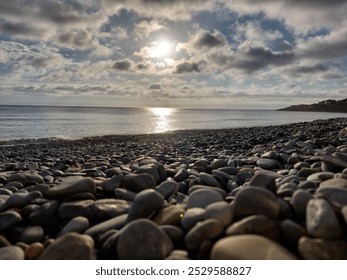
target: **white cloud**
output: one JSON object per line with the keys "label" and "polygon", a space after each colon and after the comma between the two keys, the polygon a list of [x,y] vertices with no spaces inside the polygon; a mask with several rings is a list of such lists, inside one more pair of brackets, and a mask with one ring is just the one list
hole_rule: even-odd
{"label": "white cloud", "polygon": [[296,33],[301,34],[306,33],[312,30],[319,30],[323,28],[333,28],[337,26],[341,26],[345,18],[347,6],[347,1],[341,0],[328,1],[322,0],[308,0],[304,1],[296,0],[236,0],[232,1],[225,1],[229,8],[241,14],[258,14],[263,11],[268,17],[284,21],[289,26],[294,29]]}
{"label": "white cloud", "polygon": [[155,20],[151,19],[153,20],[144,20],[137,24],[133,31],[133,33],[136,39],[142,39],[147,37],[153,32],[165,29],[167,28],[162,24],[158,22],[160,21]]}
{"label": "white cloud", "polygon": [[283,37],[283,34],[277,30],[273,31],[265,30],[261,27],[261,24],[258,19],[241,24],[241,23],[234,24],[233,28],[236,34],[232,39],[236,42],[235,47],[239,49],[239,50],[243,50],[251,48],[263,48],[267,47],[276,40],[277,40]]}

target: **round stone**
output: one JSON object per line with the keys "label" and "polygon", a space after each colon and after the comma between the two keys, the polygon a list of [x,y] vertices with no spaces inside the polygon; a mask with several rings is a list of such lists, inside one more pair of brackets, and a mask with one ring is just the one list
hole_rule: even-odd
{"label": "round stone", "polygon": [[19,224],[22,220],[21,216],[16,212],[14,211],[9,211],[11,210],[7,211],[2,213],[0,213],[0,232],[6,231],[7,230]]}
{"label": "round stone", "polygon": [[67,202],[61,203],[59,207],[59,217],[63,219],[71,219],[78,216],[83,216],[88,218],[92,216],[91,213],[91,207],[94,203],[94,200],[80,200],[82,201],[77,201]]}
{"label": "round stone", "polygon": [[8,179],[7,177],[7,183],[12,182],[19,182],[23,184],[27,183],[29,181],[25,173],[16,173],[12,174]]}
{"label": "round stone", "polygon": [[199,173],[199,179],[202,185],[205,185],[220,188],[222,187],[218,181],[211,175],[204,172],[200,172],[202,173]]}
{"label": "round stone", "polygon": [[300,238],[298,246],[298,250],[300,254],[304,259],[309,260],[347,260],[347,243],[341,240],[329,240],[318,238],[312,238],[304,236]]}
{"label": "round stone", "polygon": [[136,193],[138,193],[146,189],[155,188],[157,183],[156,182],[155,178],[151,175],[146,173],[142,174],[128,174],[123,178],[123,182],[126,189]]}
{"label": "round stone", "polygon": [[276,196],[271,192],[265,189],[257,187],[245,187],[240,190],[236,195],[234,205],[234,213],[236,217],[241,218],[256,214],[262,214],[266,216],[271,219],[276,218],[280,212],[281,206]]}
{"label": "round stone", "polygon": [[24,260],[25,257],[24,252],[19,246],[8,246],[0,248],[0,260]]}
{"label": "round stone", "polygon": [[136,195],[134,200],[129,210],[128,215],[128,222],[140,218],[147,218],[151,214],[157,210],[161,208],[164,202],[164,197],[159,193],[152,189],[148,189],[142,191]]}
{"label": "round stone", "polygon": [[154,189],[158,192],[166,199],[167,199],[171,196],[177,193],[179,187],[178,183],[172,180],[167,180],[163,182],[158,186]]}
{"label": "round stone", "polygon": [[281,177],[281,175],[273,171],[261,170],[262,171],[257,171],[255,174],[251,179],[249,183],[249,185],[254,186],[261,187],[269,190],[273,192],[274,193],[276,193],[276,185],[275,181],[276,179]]}
{"label": "round stone", "polygon": [[58,213],[59,205],[58,201],[50,201],[33,209],[33,210],[29,216],[29,222],[34,225],[49,226],[54,226],[57,224],[58,220]]}
{"label": "round stone", "polygon": [[307,205],[310,199],[314,198],[313,197],[311,194],[303,190],[299,189],[294,192],[291,198],[290,203],[294,211],[294,212],[298,219],[303,220],[306,218],[306,211]]}
{"label": "round stone", "polygon": [[13,194],[7,199],[6,204],[7,208],[14,208],[18,207],[19,208],[23,207],[28,204],[34,199],[38,198],[42,198],[42,194],[38,191],[32,191],[34,192],[26,193],[15,193]]}
{"label": "round stone", "polygon": [[92,178],[87,177],[77,176],[71,176],[69,177],[63,178],[59,185],[56,186],[51,188],[46,192],[46,196],[47,198],[56,199],[62,199],[79,193],[88,192],[94,194],[96,193],[96,186]]}
{"label": "round stone", "polygon": [[342,178],[335,178],[331,179],[324,181],[320,183],[319,188],[336,188],[340,188],[347,189],[347,180]]}
{"label": "round stone", "polygon": [[328,187],[324,187],[324,188],[319,187],[316,192],[315,195],[317,197],[323,197],[329,201],[332,205],[338,208],[342,208],[343,206],[347,205],[347,189],[343,188]]}
{"label": "round stone", "polygon": [[29,247],[25,249],[24,254],[25,252],[25,259],[32,260],[36,260],[41,254],[44,250],[44,248],[43,244],[39,242],[34,242],[36,243],[32,243]]}
{"label": "round stone", "polygon": [[11,244],[4,236],[0,235],[0,248],[3,247],[10,246]]}
{"label": "round stone", "polygon": [[131,204],[128,201],[119,199],[107,198],[109,199],[101,199],[97,200],[92,204],[90,206],[90,214],[92,218],[99,221],[104,220],[106,220],[123,214],[128,213]]}
{"label": "round stone", "polygon": [[312,168],[308,168],[304,167],[298,172],[298,176],[303,178],[307,178],[309,176],[313,174],[321,171],[321,169]]}
{"label": "round stone", "polygon": [[187,170],[184,168],[182,168],[178,170],[174,177],[174,180],[177,182],[181,182],[188,178],[189,174]]}
{"label": "round stone", "polygon": [[342,159],[327,155],[322,157],[322,160],[324,164],[326,170],[322,170],[324,171],[328,171],[336,173],[336,172],[340,172],[344,169],[347,168],[347,161],[345,161]]}
{"label": "round stone", "polygon": [[11,196],[13,193],[11,190],[3,188],[0,187],[0,195]]}
{"label": "round stone", "polygon": [[226,167],[219,168],[218,170],[228,174],[231,175],[236,175],[238,173],[238,169],[235,167],[230,166],[226,166]]}
{"label": "round stone", "polygon": [[214,159],[210,166],[211,166],[212,169],[217,169],[225,167],[227,165],[227,161],[223,159]]}
{"label": "round stone", "polygon": [[201,208],[205,208],[209,205],[215,202],[223,201],[223,197],[216,191],[207,189],[198,189],[190,194],[188,198],[187,205],[187,209],[197,207]]}
{"label": "round stone", "polygon": [[245,235],[239,235],[227,237],[223,238],[216,242],[213,247],[211,253],[211,259],[214,260],[292,260],[296,259],[294,255],[285,248],[279,244],[259,235],[243,234]]}
{"label": "round stone", "polygon": [[70,220],[64,227],[58,235],[59,236],[63,235],[67,233],[72,232],[82,233],[89,228],[89,220],[86,218],[81,216],[77,216]]}
{"label": "round stone", "polygon": [[157,211],[155,215],[152,219],[156,224],[161,225],[178,225],[184,215],[185,211],[181,206],[175,205],[170,205]]}
{"label": "round stone", "polygon": [[45,249],[38,259],[41,260],[89,260],[93,259],[93,253],[94,243],[93,239],[89,236],[76,233],[69,233],[57,238],[54,242]]}
{"label": "round stone", "polygon": [[153,163],[148,163],[150,164],[147,164],[140,166],[135,170],[134,174],[149,174],[158,182],[160,181],[160,177],[157,165]]}
{"label": "round stone", "polygon": [[318,172],[313,174],[312,174],[307,177],[307,181],[323,181],[331,179],[334,177],[335,173],[329,172]]}
{"label": "round stone", "polygon": [[184,233],[182,229],[183,228],[177,227],[179,226],[169,225],[163,225],[159,227],[168,235],[168,237],[174,242],[181,242],[183,241]]}
{"label": "round stone", "polygon": [[232,206],[228,203],[224,201],[219,201],[221,202],[216,202],[211,204],[206,207],[205,216],[206,219],[215,219],[219,221],[223,227],[227,226],[232,222],[233,218],[233,211]]}
{"label": "round stone", "polygon": [[335,239],[340,237],[342,233],[340,225],[334,210],[330,204],[324,199],[312,199],[307,203],[306,223],[306,227],[308,232],[311,236],[316,237],[328,239]]}
{"label": "round stone", "polygon": [[205,216],[206,210],[202,208],[189,208],[191,209],[187,209],[187,210],[184,214],[181,221],[181,225],[183,229],[188,230],[192,228],[196,223],[205,219]]}
{"label": "round stone", "polygon": [[343,207],[342,206],[341,212],[345,222],[347,225],[347,205]]}
{"label": "round stone", "polygon": [[133,201],[137,193],[124,189],[120,188],[118,188],[114,190],[114,195],[115,193],[116,198],[129,201]]}
{"label": "round stone", "polygon": [[164,259],[166,260],[189,260],[188,252],[184,250],[173,250],[167,258]]}
{"label": "round stone", "polygon": [[122,174],[118,174],[113,176],[109,179],[102,182],[101,185],[104,191],[108,192],[112,192],[116,189],[120,187],[122,182],[123,176]]}
{"label": "round stone", "polygon": [[41,242],[44,236],[44,231],[41,226],[30,226],[26,228],[25,229],[20,235],[19,240],[19,241],[30,245],[31,244],[35,242]]}
{"label": "round stone", "polygon": [[123,215],[118,216],[102,222],[91,227],[87,229],[84,233],[93,237],[97,237],[96,236],[105,232],[112,229],[121,229],[126,223],[127,218],[128,216],[127,214],[123,214]]}
{"label": "round stone", "polygon": [[306,229],[292,220],[288,219],[285,220],[280,223],[280,228],[281,236],[284,242],[294,249],[297,250],[298,244],[299,239],[303,236],[304,236],[308,235]]}
{"label": "round stone", "polygon": [[223,232],[223,227],[218,220],[214,219],[208,219],[201,222],[199,222],[192,228],[189,231],[186,235],[184,239],[186,245],[188,249],[188,250],[193,251],[197,250],[204,241],[208,241],[222,234]]}
{"label": "round stone", "polygon": [[262,159],[258,159],[256,163],[257,163],[258,166],[264,169],[272,169],[276,168],[276,162],[274,160],[265,158],[260,158]]}
{"label": "round stone", "polygon": [[172,242],[162,229],[161,229],[153,222],[149,220],[145,219],[140,219],[133,221],[127,225],[122,229],[117,242],[117,253],[120,260],[160,260],[166,258],[174,248]]}
{"label": "round stone", "polygon": [[255,234],[263,236],[276,241],[280,240],[280,234],[278,228],[274,222],[263,215],[252,215],[232,224],[226,229],[225,234],[228,236],[244,234]]}
{"label": "round stone", "polygon": [[194,192],[198,190],[208,190],[219,193],[224,199],[227,195],[226,191],[224,189],[210,186],[202,185],[193,185],[193,186],[189,188],[188,193],[190,195]]}

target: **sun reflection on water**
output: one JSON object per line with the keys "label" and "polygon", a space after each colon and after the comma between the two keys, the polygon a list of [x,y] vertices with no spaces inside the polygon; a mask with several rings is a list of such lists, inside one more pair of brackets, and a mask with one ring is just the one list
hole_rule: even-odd
{"label": "sun reflection on water", "polygon": [[166,132],[172,130],[173,130],[173,128],[171,124],[171,118],[170,116],[175,112],[175,108],[147,108],[149,112],[153,114],[154,118],[154,133],[159,133]]}

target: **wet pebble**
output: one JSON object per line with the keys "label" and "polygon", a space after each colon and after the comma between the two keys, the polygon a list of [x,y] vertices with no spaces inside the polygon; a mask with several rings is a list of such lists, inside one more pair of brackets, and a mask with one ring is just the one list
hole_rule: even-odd
{"label": "wet pebble", "polygon": [[196,223],[205,219],[205,216],[206,210],[202,208],[197,207],[193,207],[186,210],[181,220],[181,225],[183,229],[188,230],[192,228]]}
{"label": "wet pebble", "polygon": [[343,260],[347,259],[347,243],[341,240],[327,240],[319,238],[313,238],[302,236],[299,241],[298,248],[299,252],[304,259],[309,260]]}
{"label": "wet pebble", "polygon": [[192,228],[189,231],[184,238],[186,246],[187,246],[188,250],[193,251],[198,249],[203,242],[204,241],[209,240],[218,236],[222,234],[223,230],[223,227],[219,221],[215,219],[208,219],[201,222],[199,222]]}
{"label": "wet pebble", "polygon": [[12,228],[13,227],[19,224],[22,220],[21,216],[16,212],[14,211],[8,211],[0,213],[0,232],[2,232]]}
{"label": "wet pebble", "polygon": [[52,244],[47,247],[38,258],[40,260],[89,260],[93,259],[93,255],[94,243],[93,239],[87,235],[75,233],[68,233],[62,236],[61,236],[54,240]]}
{"label": "wet pebble", "polygon": [[212,260],[292,260],[297,258],[285,248],[277,243],[259,235],[245,234],[240,235],[232,236],[223,238],[216,242],[212,248],[211,257]]}
{"label": "wet pebble", "polygon": [[28,226],[30,227],[26,227],[22,233],[20,235],[18,240],[21,242],[23,242],[30,245],[31,244],[33,243],[42,241],[44,236],[44,231],[42,227],[40,226]]}
{"label": "wet pebble", "polygon": [[342,233],[340,225],[338,219],[332,206],[324,199],[312,199],[307,203],[306,224],[307,230],[310,235],[314,237],[329,239],[336,239],[340,237]]}
{"label": "wet pebble", "polygon": [[173,243],[164,231],[158,227],[155,223],[150,221],[146,219],[138,219],[131,222],[124,227],[121,231],[118,238],[117,243],[117,254],[119,259],[124,260],[160,260],[166,258],[171,252],[174,248]]}
{"label": "wet pebble", "polygon": [[198,207],[199,208],[205,208],[209,205],[215,202],[223,201],[223,198],[217,191],[209,189],[199,189],[190,194],[187,203],[187,209],[192,208]]}
{"label": "wet pebble", "polygon": [[89,228],[89,220],[86,218],[81,216],[77,216],[77,217],[72,218],[63,228],[58,235],[59,236],[63,235],[67,233],[72,232],[82,233]]}
{"label": "wet pebble", "polygon": [[236,217],[241,218],[256,214],[262,214],[270,218],[276,218],[280,211],[281,207],[279,202],[276,196],[271,192],[265,189],[256,187],[245,187],[238,192],[235,198],[234,209],[234,213]]}
{"label": "wet pebble", "polygon": [[224,235],[228,236],[244,234],[255,234],[260,235],[266,237],[275,241],[280,241],[280,233],[274,221],[269,219],[263,215],[253,215],[248,217],[234,223],[227,228]]}
{"label": "wet pebble", "polygon": [[94,181],[90,178],[86,178],[79,176],[71,176],[63,179],[61,183],[57,186],[50,188],[46,193],[47,198],[54,199],[62,199],[72,195],[80,193],[87,192],[94,194],[96,193],[96,187]]}
{"label": "wet pebble", "polygon": [[136,219],[143,218],[148,218],[152,213],[161,208],[164,202],[164,197],[159,193],[152,189],[148,189],[140,192],[136,195],[128,213],[128,217],[127,221],[129,222]]}
{"label": "wet pebble", "polygon": [[25,256],[23,249],[18,246],[8,246],[0,248],[0,260],[24,260]]}

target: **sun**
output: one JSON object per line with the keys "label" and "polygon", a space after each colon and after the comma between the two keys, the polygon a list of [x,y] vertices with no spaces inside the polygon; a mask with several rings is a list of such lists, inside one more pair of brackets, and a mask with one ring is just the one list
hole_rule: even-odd
{"label": "sun", "polygon": [[156,41],[152,43],[152,47],[150,49],[150,54],[152,58],[164,58],[169,57],[172,52],[173,48],[172,44],[166,41]]}

